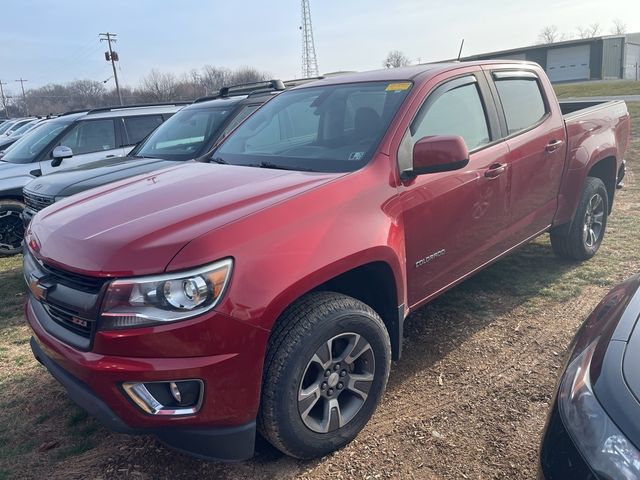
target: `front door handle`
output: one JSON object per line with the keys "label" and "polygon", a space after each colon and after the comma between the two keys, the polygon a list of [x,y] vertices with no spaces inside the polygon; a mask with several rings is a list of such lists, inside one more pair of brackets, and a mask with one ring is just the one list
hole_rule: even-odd
{"label": "front door handle", "polygon": [[499,176],[505,172],[507,168],[507,165],[503,163],[496,163],[494,164],[493,164],[485,171],[484,176],[488,178],[495,178]]}
{"label": "front door handle", "polygon": [[114,158],[117,156],[115,155],[108,155],[104,158]]}
{"label": "front door handle", "polygon": [[564,144],[563,140],[552,140],[546,145],[545,150],[550,153],[554,152]]}

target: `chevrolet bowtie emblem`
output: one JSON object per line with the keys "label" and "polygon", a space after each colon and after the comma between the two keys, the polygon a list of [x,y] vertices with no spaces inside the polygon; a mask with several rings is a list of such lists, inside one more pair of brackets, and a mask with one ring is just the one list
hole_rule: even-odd
{"label": "chevrolet bowtie emblem", "polygon": [[48,288],[47,286],[40,283],[40,279],[36,277],[31,275],[29,281],[28,285],[31,292],[36,299],[40,301],[46,299]]}

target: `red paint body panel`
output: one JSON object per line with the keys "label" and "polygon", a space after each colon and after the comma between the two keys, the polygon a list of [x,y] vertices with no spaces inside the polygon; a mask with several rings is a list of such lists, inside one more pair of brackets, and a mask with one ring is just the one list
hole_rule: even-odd
{"label": "red paint body panel", "polygon": [[[263,362],[270,331],[282,311],[300,296],[343,273],[371,262],[385,263],[392,274],[398,305],[404,305],[406,314],[551,225],[571,221],[588,171],[597,161],[612,155],[619,167],[628,141],[629,121],[625,105],[609,105],[565,122],[546,75],[537,65],[517,62],[485,62],[423,66],[324,79],[321,84],[379,80],[412,80],[413,88],[391,123],[371,161],[362,169],[346,174],[308,173],[190,162],[180,166],[95,189],[55,204],[34,217],[26,239],[37,258],[62,269],[90,276],[113,277],[151,274],[189,269],[231,256],[235,263],[226,294],[215,310],[195,319],[162,326],[96,333],[92,352],[79,352],[44,332],[29,303],[25,313],[43,350],[64,368],[88,384],[131,426],[154,426],[172,423],[219,425],[241,424],[255,417],[258,407]],[[492,69],[525,69],[538,74],[549,102],[549,115],[536,127],[470,153],[469,164],[460,170],[402,179],[398,166],[398,153],[402,137],[428,94],[445,81],[461,75],[481,75]],[[126,400],[117,386],[121,381],[173,379],[177,378],[203,378],[207,392],[203,412],[188,418],[170,419],[145,416]],[[544,148],[552,140],[563,140],[564,146],[549,154]],[[486,171],[496,163],[506,165],[496,177],[486,177]],[[445,253],[416,268],[416,263],[443,249]]]}

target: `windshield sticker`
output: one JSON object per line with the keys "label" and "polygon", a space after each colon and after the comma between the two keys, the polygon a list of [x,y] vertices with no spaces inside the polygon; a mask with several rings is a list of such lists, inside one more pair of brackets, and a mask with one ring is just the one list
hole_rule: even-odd
{"label": "windshield sticker", "polygon": [[363,159],[365,152],[351,152],[348,158],[348,160],[358,161]]}
{"label": "windshield sticker", "polygon": [[401,82],[399,83],[392,83],[387,86],[385,90],[388,91],[403,91],[407,90],[412,86],[411,82]]}

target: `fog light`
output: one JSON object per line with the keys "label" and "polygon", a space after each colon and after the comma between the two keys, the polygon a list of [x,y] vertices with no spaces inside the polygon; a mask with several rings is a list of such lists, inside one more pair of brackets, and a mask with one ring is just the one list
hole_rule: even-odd
{"label": "fog light", "polygon": [[171,393],[173,397],[179,405],[180,403],[181,405],[182,400],[180,391],[176,383],[174,382],[170,382],[169,385]]}
{"label": "fog light", "polygon": [[194,379],[190,380],[182,380],[140,383],[136,382],[125,382],[122,386],[124,391],[133,402],[146,413],[153,415],[191,415],[197,413],[201,407],[204,391],[204,385],[201,379]]}

